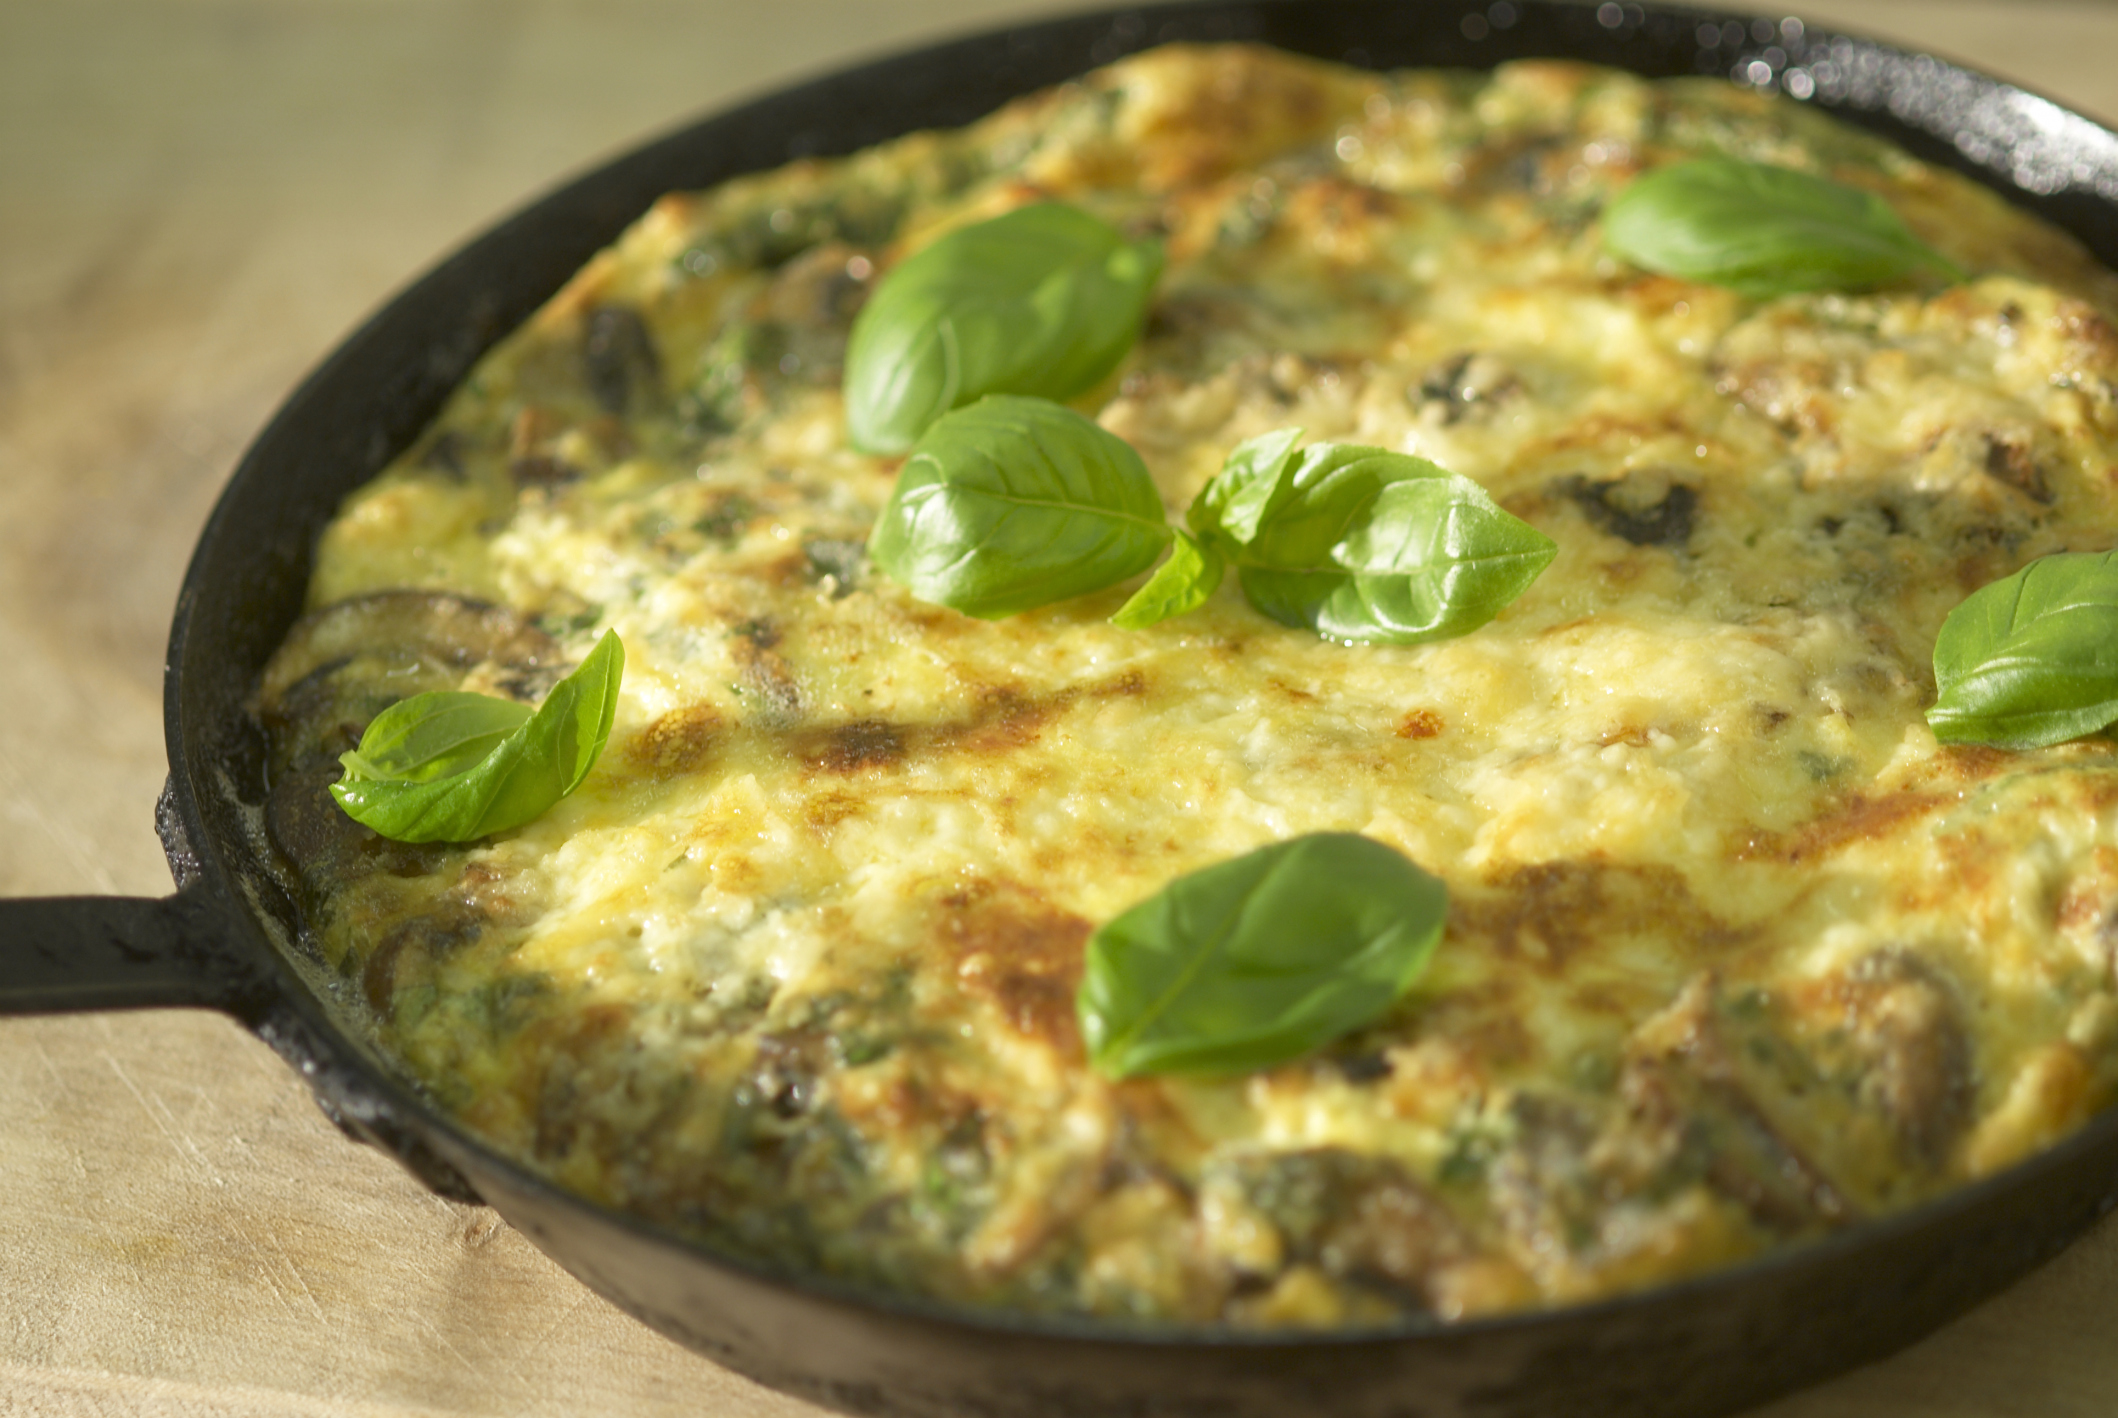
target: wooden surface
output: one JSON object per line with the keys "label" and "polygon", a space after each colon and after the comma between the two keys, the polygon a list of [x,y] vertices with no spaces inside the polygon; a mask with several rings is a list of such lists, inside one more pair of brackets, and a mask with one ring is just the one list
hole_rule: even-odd
{"label": "wooden surface", "polygon": [[[195,533],[240,449],[295,380],[365,311],[458,240],[551,181],[684,116],[853,56],[1052,7],[1007,0],[772,0],[582,0],[0,0],[0,894],[165,893],[169,879],[150,827],[161,779],[160,659],[172,601]],[[799,1415],[812,1411],[694,1359],[590,1296],[484,1210],[439,1202],[378,1156],[344,1141],[264,1047],[218,1016],[166,1013],[0,1022],[0,1415]],[[1907,1354],[1752,1414],[1751,1418],[2099,1418],[2118,1410],[2118,1227],[2109,1223],[2050,1267]],[[1962,56],[2111,119],[2118,114],[2118,6],[1838,0],[1805,13]]]}

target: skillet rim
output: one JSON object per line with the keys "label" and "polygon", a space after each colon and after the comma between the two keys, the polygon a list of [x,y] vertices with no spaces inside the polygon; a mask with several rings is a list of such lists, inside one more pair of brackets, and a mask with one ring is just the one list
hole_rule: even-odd
{"label": "skillet rim", "polygon": [[[257,880],[257,863],[232,863],[229,830],[240,816],[220,780],[254,759],[256,748],[200,722],[200,677],[230,666],[205,624],[236,563],[248,567],[242,591],[289,579],[305,585],[310,532],[297,539],[283,514],[262,517],[278,535],[240,560],[226,547],[260,499],[272,510],[279,443],[339,392],[335,384],[397,321],[500,242],[563,212],[578,227],[578,207],[594,206],[600,192],[731,122],[796,105],[808,95],[917,62],[938,64],[1003,36],[1088,33],[1101,25],[1124,41],[1146,38],[1147,25],[1126,34],[1128,17],[1181,21],[1217,15],[1252,15],[1300,22],[1298,11],[1484,13],[1492,8],[1443,2],[1391,7],[1355,2],[1322,6],[1288,0],[1257,3],[1177,5],[1072,14],[918,48],[775,90],[640,145],[551,190],[473,238],[396,293],[339,345],[288,399],[242,459],[200,537],[174,616],[165,677],[165,710],[176,833],[192,850],[192,863],[178,866],[181,885],[252,907],[231,912],[226,927],[242,940],[237,970],[262,970],[270,985],[244,997],[236,1012],[312,1080],[327,1111],[403,1156],[411,1143],[437,1150],[470,1172],[500,1171],[520,1189],[649,1242],[797,1293],[975,1331],[1143,1348],[1206,1347],[1227,1351],[1347,1349],[1433,1339],[1474,1342],[1479,1336],[1549,1329],[1557,1317],[1585,1322],[1750,1289],[1764,1278],[1817,1267],[1931,1231],[2099,1158],[2118,1144],[2118,1109],[2108,1110],[2061,1142],[2023,1162],[1922,1205],[1700,1276],[1584,1304],[1449,1323],[1420,1318],[1372,1328],[1293,1333],[1212,1326],[1117,1327],[1101,1322],[944,1304],[731,1254],[564,1191],[456,1124],[333,1013],[327,994],[263,923],[283,908]],[[440,356],[407,375],[407,388],[422,389],[449,363],[468,365],[517,320],[498,323],[491,309],[472,315],[482,333],[467,338],[459,331]],[[1731,23],[1752,19],[1686,7],[1631,6],[1645,18],[1695,29],[1709,18]],[[1941,160],[2034,209],[2049,207],[2051,195],[2029,199],[1994,174],[1968,165],[1959,155],[1941,154]],[[292,617],[269,626],[284,607],[270,607],[234,629],[269,650]],[[1960,65],[1848,35],[1884,54],[1995,82]],[[1590,8],[1521,0],[1524,29],[1533,15],[1584,20]],[[339,476],[330,503],[374,472],[372,467]],[[385,434],[371,429],[362,456],[386,462]],[[1864,122],[1906,142],[1899,119]],[[596,243],[610,239],[642,210],[633,206]],[[1906,143],[1931,162],[1938,138]],[[1108,61],[1092,49],[1072,73]],[[400,420],[415,434],[433,411]],[[2118,204],[2100,198],[2103,214],[2118,222]],[[2109,129],[2084,118],[2098,134],[2118,145]],[[443,393],[460,378],[460,370],[439,381]],[[1840,116],[1862,123],[1862,114],[1839,108]],[[222,684],[216,696],[225,707],[231,686]],[[2109,1210],[2114,1197],[2106,1189],[2098,1210]],[[315,502],[323,495],[311,488],[299,502]],[[1841,30],[1819,30],[1819,40],[1842,36]],[[1536,51],[1557,52],[1556,39]]]}

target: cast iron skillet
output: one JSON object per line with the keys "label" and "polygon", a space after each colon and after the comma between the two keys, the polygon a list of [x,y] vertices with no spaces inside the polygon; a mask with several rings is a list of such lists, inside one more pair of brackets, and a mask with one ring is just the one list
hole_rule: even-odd
{"label": "cast iron skillet", "polygon": [[587,1284],[674,1339],[761,1381],[850,1412],[947,1417],[1324,1414],[1502,1418],[1702,1418],[1771,1397],[1900,1347],[2030,1269],[2118,1202],[2118,1109],[2026,1165],[1916,1211],[1694,1282],[1553,1314],[1310,1336],[1133,1330],[965,1312],[736,1261],[559,1192],[456,1128],[363,1041],[300,943],[299,919],[251,830],[262,793],[261,747],[243,700],[299,609],[315,537],[341,499],[410,442],[475,359],[665,190],[700,187],[804,155],[844,153],[915,128],[966,123],[1013,97],[1160,41],[1247,39],[1353,64],[1486,66],[1518,56],[1572,56],[1659,76],[1707,73],[1787,89],[1991,185],[2077,233],[2107,264],[2118,265],[2118,138],[2100,125],[1947,62],[1785,23],[1632,4],[1441,0],[1272,0],[1109,11],[966,39],[841,73],[755,102],[652,143],[536,203],[442,263],[363,326],[300,388],[248,452],[208,523],[179,596],[166,667],[166,731],[172,771],[157,816],[179,891],[170,898],[0,901],[0,1013],[198,1004],[232,1013],[305,1074],[327,1114],[449,1196],[482,1199]]}

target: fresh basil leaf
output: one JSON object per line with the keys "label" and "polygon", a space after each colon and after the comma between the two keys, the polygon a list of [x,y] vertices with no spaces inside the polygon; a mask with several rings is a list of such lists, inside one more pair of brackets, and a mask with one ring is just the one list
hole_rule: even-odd
{"label": "fresh basil leaf", "polygon": [[1324,833],[1293,838],[1180,878],[1094,932],[1076,1008],[1092,1065],[1113,1078],[1160,1072],[1227,1073],[1266,1068],[1301,1056],[1380,1017],[1407,990],[1428,962],[1443,932],[1447,887],[1394,849],[1357,834]]}
{"label": "fresh basil leaf", "polygon": [[1484,624],[1525,590],[1557,553],[1552,539],[1498,507],[1478,484],[1417,457],[1355,445],[1317,444],[1299,452],[1262,439],[1243,444],[1193,507],[1208,524],[1206,535],[1230,561],[1252,606],[1276,620],[1346,642],[1410,644],[1459,636]]}
{"label": "fresh basil leaf", "polygon": [[1199,607],[1210,597],[1222,579],[1225,563],[1219,552],[1182,530],[1177,530],[1170,558],[1160,566],[1149,580],[1111,619],[1112,624],[1124,629],[1141,630]]}
{"label": "fresh basil leaf", "polygon": [[996,395],[936,420],[912,452],[868,542],[874,563],[921,599],[985,618],[997,618],[1109,587],[1150,567],[1173,536],[1154,483],[1136,451],[1089,418],[1048,400]]}
{"label": "fresh basil leaf", "polygon": [[848,436],[854,447],[870,453],[900,453],[910,448],[936,417],[992,392],[1065,399],[1089,387],[1112,370],[1136,340],[1163,258],[1154,241],[1129,242],[1107,224],[1073,207],[1043,202],[949,233],[899,264],[883,278],[853,324],[845,362],[844,388]]}
{"label": "fresh basil leaf", "polygon": [[1966,273],[1916,238],[1890,206],[1877,195],[1792,169],[1716,156],[1665,166],[1635,179],[1605,210],[1604,241],[1608,251],[1651,271],[1728,287],[1756,299],[1816,289],[1859,289],[1894,281],[1925,267],[1960,281]]}
{"label": "fresh basil leaf", "polygon": [[1228,455],[1220,472],[1207,484],[1187,511],[1187,523],[1202,536],[1219,533],[1240,544],[1249,542],[1282,493],[1302,428],[1281,429],[1244,441]]}
{"label": "fresh basil leaf", "polygon": [[341,758],[355,761],[362,778],[415,782],[451,775],[472,767],[533,716],[531,708],[519,702],[476,693],[447,691],[423,693],[390,706],[372,721],[363,735],[359,749]]}
{"label": "fresh basil leaf", "polygon": [[1940,740],[2027,750],[2104,730],[2118,720],[2118,552],[2049,555],[1969,596],[1946,617],[1936,640],[1933,662],[1939,695],[1926,717]]}
{"label": "fresh basil leaf", "polygon": [[[540,815],[580,784],[602,751],[612,728],[623,667],[623,647],[614,632],[607,632],[580,666],[556,685],[536,711],[494,698],[482,709],[468,702],[489,697],[453,692],[422,694],[392,706],[371,723],[357,750],[340,756],[346,775],[329,790],[348,815],[386,837],[408,842],[470,841],[520,826]],[[499,732],[510,718],[515,727]]]}

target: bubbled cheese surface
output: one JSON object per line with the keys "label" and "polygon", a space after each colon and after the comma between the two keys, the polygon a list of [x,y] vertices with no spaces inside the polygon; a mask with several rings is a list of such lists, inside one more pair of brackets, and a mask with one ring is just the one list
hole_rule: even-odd
{"label": "bubbled cheese surface", "polygon": [[[667,199],[486,360],[417,447],[346,506],[321,543],[312,603],[411,586],[497,602],[544,626],[575,659],[608,627],[628,652],[616,732],[583,789],[522,830],[383,870],[307,874],[320,948],[375,1001],[382,1036],[440,1101],[535,1170],[721,1247],[955,1301],[1161,1320],[1338,1325],[1563,1303],[1699,1271],[1908,1205],[2021,1158],[2102,1106],[2114,1080],[2118,763],[2102,738],[2022,755],[1939,747],[1924,724],[1937,626],[1964,594],[2046,552],[2118,545],[2118,338],[2107,318],[2113,283],[2065,240],[1983,192],[1792,104],[1726,88],[1542,63],[1485,74],[1364,74],[1235,46],[1155,51],[952,132]],[[1080,406],[1141,451],[1175,517],[1240,441],[1277,428],[1415,453],[1474,479],[1560,546],[1551,568],[1486,628],[1419,648],[1341,647],[1265,620],[1229,581],[1202,611],[1135,633],[1106,624],[1133,586],[992,623],[914,601],[859,555],[897,466],[847,449],[837,382],[847,323],[881,272],[945,228],[1052,196],[1164,241],[1169,259],[1142,344]],[[1088,932],[1178,875],[1299,832],[1356,830],[1400,848],[1451,886],[1450,925],[1433,969],[1384,1022],[1308,1059],[1249,1077],[1109,1082],[1086,1070],[1071,1003]],[[1880,192],[1974,280],[1759,302],[1629,268],[1600,251],[1600,206],[1637,171],[1710,149],[1784,163]]]}

